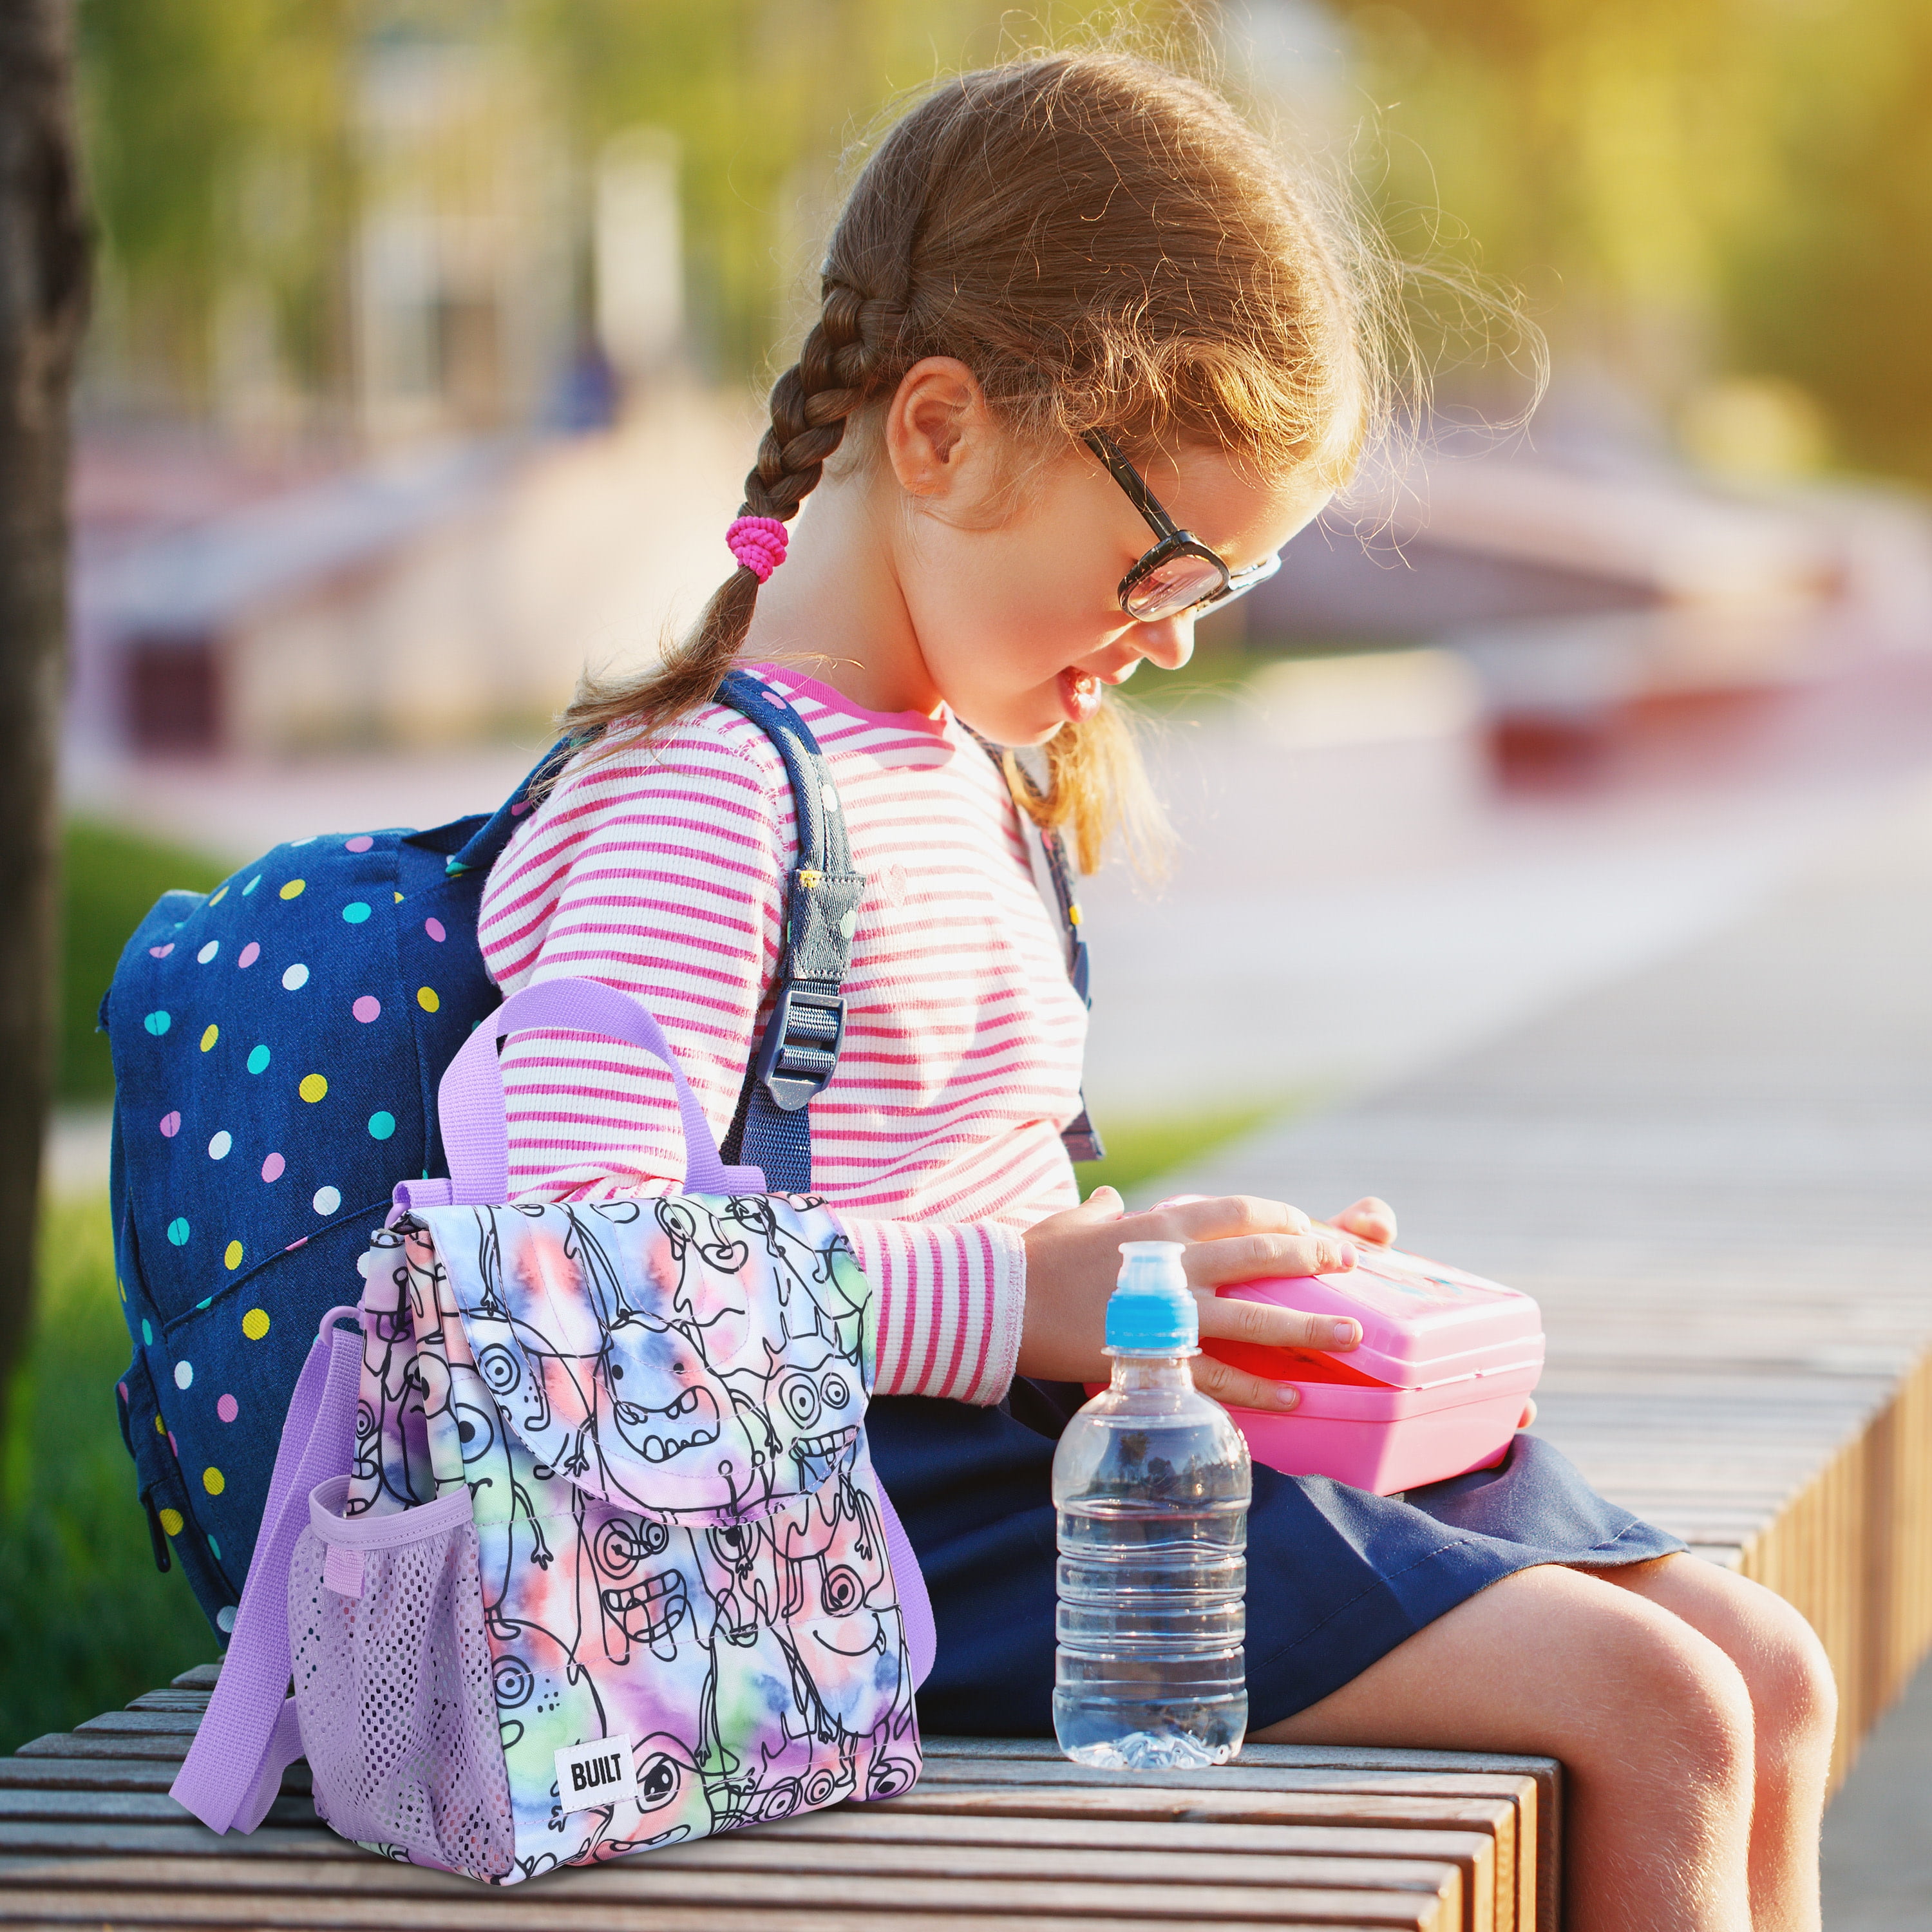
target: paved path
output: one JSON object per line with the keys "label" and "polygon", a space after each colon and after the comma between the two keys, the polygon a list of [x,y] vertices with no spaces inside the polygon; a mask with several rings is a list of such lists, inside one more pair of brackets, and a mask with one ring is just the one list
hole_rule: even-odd
{"label": "paved path", "polygon": [[1546,792],[1498,791],[1468,736],[1282,744],[1280,723],[1252,699],[1204,706],[1165,730],[1155,763],[1184,844],[1174,874],[1157,894],[1138,891],[1124,869],[1108,870],[1085,888],[1096,988],[1087,1086],[1097,1118],[1259,1100],[1347,1097],[1411,1075],[1554,1006],[1585,987],[1610,983],[1736,919],[1877,810],[1916,772],[1932,772],[1932,656],[1868,659],[1834,680],[1721,710],[1653,718],[1610,746],[1591,782]]}
{"label": "paved path", "polygon": [[1922,1669],[1904,1700],[1880,1724],[1828,1814],[1825,1837],[1824,1932],[1924,1932],[1932,1923],[1932,1666]]}

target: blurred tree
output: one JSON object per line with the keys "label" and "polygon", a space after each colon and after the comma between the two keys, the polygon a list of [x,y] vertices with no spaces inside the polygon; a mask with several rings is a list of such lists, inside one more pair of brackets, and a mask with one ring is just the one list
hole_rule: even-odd
{"label": "blurred tree", "polygon": [[[1932,213],[1932,9],[1910,0],[1325,0],[1353,55],[1381,202],[1403,254],[1466,255],[1522,287],[1559,348],[1592,355],[1676,409],[1718,370],[1788,380],[1823,404],[1843,458],[1932,478],[1932,368],[1918,351],[1932,281],[1932,251],[1915,244]],[[408,34],[512,45],[548,87],[580,171],[615,134],[650,124],[677,136],[692,340],[709,374],[734,380],[760,368],[790,328],[834,196],[838,158],[901,92],[1040,35],[1062,40],[1109,28],[1196,43],[1249,17],[1320,22],[1323,0],[1061,0],[1016,15],[992,0],[80,0],[85,121],[106,240],[103,318],[136,382],[176,409],[207,407],[221,305],[239,280],[269,289],[290,375],[310,392],[346,400],[352,353],[347,305],[362,181],[355,91],[371,41]]]}
{"label": "blurred tree", "polygon": [[[101,402],[122,412],[206,415],[214,405],[224,304],[242,286],[271,293],[278,351],[291,380],[340,414],[354,382],[350,307],[358,212],[369,186],[356,94],[371,44],[414,39],[515,46],[548,86],[581,178],[609,136],[644,124],[677,136],[693,339],[707,374],[735,380],[760,368],[785,319],[787,295],[817,242],[840,153],[898,92],[994,54],[1026,25],[990,0],[80,0],[84,125],[105,242],[96,383]],[[1190,0],[1062,0],[1051,23],[1064,38],[1097,16],[1105,25],[1189,33]]]}
{"label": "blurred tree", "polygon": [[350,98],[352,59],[369,8],[356,0],[80,0],[82,112],[96,206],[104,232],[104,316],[128,392],[113,400],[136,410],[205,412],[210,403],[221,303],[243,280],[266,287],[273,303],[280,349],[293,376],[313,394],[340,402],[347,388],[349,252],[356,187]]}
{"label": "blurred tree", "polygon": [[1357,40],[1366,106],[1384,148],[1381,198],[1400,243],[1466,252],[1523,286],[1558,349],[1592,354],[1676,410],[1718,370],[1784,377],[1825,406],[1842,460],[1932,479],[1932,368],[1921,350],[1932,287],[1932,253],[1919,243],[1932,219],[1932,15],[1922,0],[1336,0]]}
{"label": "blurred tree", "polygon": [[1932,359],[1925,350],[1932,306],[1932,11],[1922,0],[1859,0],[1854,6],[1787,0],[1788,21],[1776,44],[1769,116],[1776,134],[1778,169],[1762,209],[1726,262],[1727,347],[1741,366],[1788,376],[1822,402],[1838,430],[1841,457],[1862,467],[1932,479]]}
{"label": "blurred tree", "polygon": [[88,238],[70,110],[70,9],[66,0],[0,0],[0,899],[7,916],[0,923],[0,1422],[29,1326],[42,1145],[55,1052],[54,916],[56,902],[56,758],[64,656],[69,386],[88,292]]}

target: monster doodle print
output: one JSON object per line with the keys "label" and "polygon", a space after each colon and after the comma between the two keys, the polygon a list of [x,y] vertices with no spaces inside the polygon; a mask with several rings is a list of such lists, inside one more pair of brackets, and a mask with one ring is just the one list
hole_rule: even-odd
{"label": "monster doodle print", "polygon": [[862,1424],[873,1373],[873,1294],[835,1217],[813,1197],[684,1196],[598,1203],[420,1208],[377,1235],[363,1264],[364,1367],[345,1524],[413,1511],[466,1491],[473,1510],[478,1619],[514,1822],[514,1858],[456,1858],[439,1838],[373,1848],[502,1882],[768,1820],[846,1797],[890,1797],[915,1779],[920,1764],[905,1631]]}

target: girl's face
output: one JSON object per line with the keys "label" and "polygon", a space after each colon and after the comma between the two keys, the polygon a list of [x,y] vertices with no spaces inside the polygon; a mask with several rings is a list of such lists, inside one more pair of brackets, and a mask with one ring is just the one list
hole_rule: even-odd
{"label": "girl's face", "polygon": [[[1170,670],[1185,663],[1192,651],[1192,615],[1144,624],[1126,616],[1118,602],[1119,582],[1157,538],[1118,484],[1084,446],[1075,446],[1015,489],[1014,452],[990,424],[955,423],[956,440],[938,457],[928,446],[926,466],[893,460],[904,495],[898,576],[910,629],[933,688],[962,718],[998,743],[1036,746],[1099,710],[1102,686],[1123,683],[1144,658]],[[1238,570],[1275,554],[1324,506],[1330,492],[1302,475],[1258,479],[1217,449],[1192,446],[1139,465],[1149,486],[1173,518]]]}

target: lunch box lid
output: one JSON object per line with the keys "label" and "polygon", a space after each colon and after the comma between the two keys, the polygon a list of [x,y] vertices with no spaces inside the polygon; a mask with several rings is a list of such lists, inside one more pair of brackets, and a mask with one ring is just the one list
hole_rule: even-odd
{"label": "lunch box lid", "polygon": [[[1311,1366],[1333,1367],[1342,1382],[1372,1381],[1400,1388],[1420,1388],[1541,1363],[1544,1351],[1540,1307],[1529,1295],[1455,1268],[1400,1251],[1357,1243],[1358,1265],[1346,1272],[1312,1276],[1266,1279],[1223,1287],[1222,1296],[1268,1303],[1309,1313],[1352,1318],[1361,1325],[1363,1339],[1352,1351],[1302,1354],[1303,1369],[1286,1364],[1276,1373],[1299,1382]],[[1243,1354],[1286,1354],[1275,1350],[1244,1349]]]}

